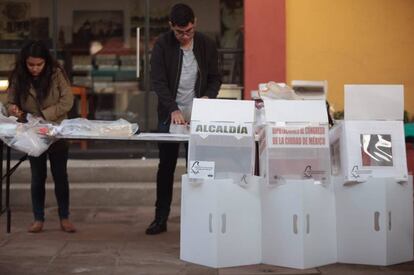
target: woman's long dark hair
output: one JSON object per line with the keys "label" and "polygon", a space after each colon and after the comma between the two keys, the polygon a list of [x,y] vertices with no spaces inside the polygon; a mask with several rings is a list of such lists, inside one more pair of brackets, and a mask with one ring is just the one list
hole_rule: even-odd
{"label": "woman's long dark hair", "polygon": [[53,73],[59,68],[64,73],[63,69],[58,62],[54,59],[46,45],[41,41],[30,41],[22,48],[17,58],[15,66],[9,77],[9,87],[12,86],[15,90],[15,101],[19,107],[21,104],[21,99],[26,100],[29,94],[29,90],[32,84],[34,79],[27,67],[26,62],[29,57],[41,58],[44,59],[45,63],[43,70],[37,78],[36,92],[38,101],[41,102],[45,99],[49,92],[52,80]]}

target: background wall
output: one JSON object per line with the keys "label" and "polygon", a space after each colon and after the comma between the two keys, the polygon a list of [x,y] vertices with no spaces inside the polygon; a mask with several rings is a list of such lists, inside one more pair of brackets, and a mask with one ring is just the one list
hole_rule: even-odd
{"label": "background wall", "polygon": [[258,83],[265,83],[271,80],[279,82],[285,82],[286,75],[285,68],[286,57],[285,52],[285,0],[244,0],[244,33],[245,37],[244,44],[244,98],[249,100],[252,90],[258,90]]}
{"label": "background wall", "polygon": [[403,84],[405,88],[405,108],[414,116],[414,1],[410,0],[311,0],[286,0],[286,6],[287,52],[286,71],[288,84],[292,79],[305,80],[328,80],[328,99],[336,110],[343,110],[343,84],[370,84],[374,83],[393,84]]}
{"label": "background wall", "polygon": [[[91,0],[59,0],[58,21],[59,27],[63,27],[65,34],[65,40],[69,42],[72,40],[72,31],[73,10],[93,10],[97,11],[102,10],[122,10],[124,13],[124,24],[126,28],[124,36],[125,44],[129,44],[130,34],[129,36],[130,22],[130,17],[134,15],[145,15],[145,0],[119,0],[113,1]],[[150,0],[150,11],[152,15],[159,15],[168,14],[170,6],[178,2],[188,3],[193,9],[198,21],[198,30],[210,33],[220,33],[220,9],[219,0],[211,0],[207,1],[191,0],[178,1],[174,0]],[[48,4],[49,0],[41,3]],[[45,5],[45,10],[47,10]]]}

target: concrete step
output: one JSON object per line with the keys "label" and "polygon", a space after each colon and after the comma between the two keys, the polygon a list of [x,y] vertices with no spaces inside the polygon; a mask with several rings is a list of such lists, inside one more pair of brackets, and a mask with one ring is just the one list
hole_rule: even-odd
{"label": "concrete step", "polygon": [[[89,160],[78,160],[70,159],[68,162],[68,174],[70,183],[94,183],[129,182],[133,183],[144,182],[156,182],[156,175],[159,159],[129,159]],[[12,182],[17,183],[26,183],[30,182],[30,166],[29,161],[24,161],[13,175]],[[181,181],[180,176],[185,173],[185,159],[179,159],[177,165],[175,176],[175,181]],[[53,182],[49,167],[47,182]]]}
{"label": "concrete step", "polygon": [[[68,171],[70,186],[70,195],[71,205],[76,206],[95,206],[103,207],[126,206],[152,206],[155,204],[156,192],[156,175],[159,159],[124,159],[116,160],[112,159],[108,160],[76,160],[70,159],[68,162]],[[30,188],[30,165],[29,161],[25,161],[21,165],[14,173],[11,182],[11,206],[27,207],[31,207]],[[185,173],[185,159],[179,159],[177,165],[175,177],[173,204],[179,205],[180,201],[180,189],[181,175]],[[46,188],[46,206],[56,206],[56,202],[54,194],[54,186],[49,167]]]}
{"label": "concrete step", "polygon": [[[126,182],[110,182],[98,183],[92,182],[72,183],[70,185],[70,196],[71,206],[75,207],[92,206],[100,207],[123,206],[155,206],[156,186],[155,182],[142,182],[138,183]],[[31,207],[30,187],[30,183],[13,183],[11,187],[11,207]],[[56,206],[56,202],[54,192],[54,183],[46,183],[46,207]],[[173,205],[179,205],[181,194],[181,182],[174,182]]]}

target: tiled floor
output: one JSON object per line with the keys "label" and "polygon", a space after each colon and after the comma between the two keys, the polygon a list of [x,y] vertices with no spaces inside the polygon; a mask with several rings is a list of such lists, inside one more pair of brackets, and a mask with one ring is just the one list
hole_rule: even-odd
{"label": "tiled floor", "polygon": [[60,231],[55,207],[47,209],[47,219],[44,232],[37,234],[26,233],[26,229],[32,219],[30,210],[24,209],[14,209],[12,219],[12,234],[5,234],[6,223],[4,214],[0,219],[0,275],[63,274],[97,274],[101,275],[162,274],[194,274],[198,275],[209,274],[235,275],[260,274],[333,274],[337,275],[352,274],[399,274],[403,275],[414,274],[414,262],[387,267],[337,264],[306,270],[298,270],[265,265],[257,265],[231,268],[215,269],[180,261],[179,256],[179,209],[174,207],[169,224],[168,232],[157,236],[148,236],[144,234],[144,230],[151,220],[153,215],[153,207],[119,207],[115,208],[72,208],[72,218],[79,231],[74,234],[68,234]]}

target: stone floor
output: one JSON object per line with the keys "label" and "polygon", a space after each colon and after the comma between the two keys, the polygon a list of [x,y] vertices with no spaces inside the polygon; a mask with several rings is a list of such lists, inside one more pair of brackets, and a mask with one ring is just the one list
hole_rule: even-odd
{"label": "stone floor", "polygon": [[385,267],[357,265],[335,264],[307,270],[298,270],[265,265],[255,265],[242,267],[215,269],[189,263],[179,260],[179,225],[180,221],[178,206],[173,209],[167,233],[155,236],[148,236],[144,234],[144,230],[151,220],[153,215],[153,207],[120,207],[108,208],[81,207],[72,209],[72,219],[79,230],[76,234],[68,234],[60,231],[56,214],[56,208],[48,208],[44,232],[37,234],[26,233],[26,229],[32,219],[30,209],[13,209],[11,234],[5,233],[6,223],[5,215],[0,217],[0,275],[63,274],[97,274],[101,275],[144,274],[193,274],[197,275],[210,274],[230,275],[265,274],[333,274],[337,275],[354,274],[372,275],[377,274],[405,275],[414,274],[414,262]]}

